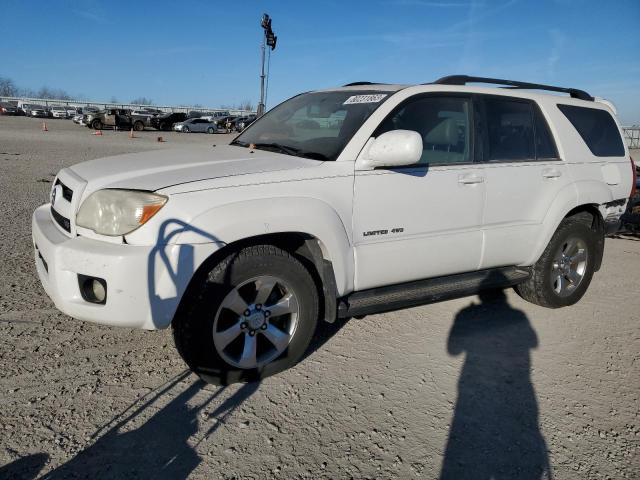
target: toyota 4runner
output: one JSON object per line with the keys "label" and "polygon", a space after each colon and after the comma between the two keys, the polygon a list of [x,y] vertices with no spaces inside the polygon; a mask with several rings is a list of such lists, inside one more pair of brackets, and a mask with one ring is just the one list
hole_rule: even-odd
{"label": "toyota 4runner", "polygon": [[[258,379],[294,365],[308,348],[318,322],[388,311],[476,293],[483,289],[514,287],[525,300],[551,308],[570,306],[583,296],[602,261],[605,232],[616,227],[635,185],[634,170],[611,104],[581,90],[478,77],[449,76],[430,84],[407,86],[363,83],[293,96],[256,121],[229,145],[138,153],[80,163],[61,170],[54,181],[50,203],[37,208],[32,221],[36,268],[45,290],[61,311],[75,318],[110,325],[154,329],[172,327],[177,349],[189,367],[207,381],[220,384]],[[510,88],[480,87],[481,82]]]}

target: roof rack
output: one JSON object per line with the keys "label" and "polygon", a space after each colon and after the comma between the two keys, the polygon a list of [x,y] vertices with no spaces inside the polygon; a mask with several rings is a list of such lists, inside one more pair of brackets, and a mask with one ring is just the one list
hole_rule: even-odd
{"label": "roof rack", "polygon": [[343,85],[343,87],[353,86],[366,85],[375,85],[380,84],[376,82],[360,81],[358,82],[354,82]]}
{"label": "roof rack", "polygon": [[566,93],[570,94],[571,97],[589,101],[594,101],[594,97],[585,91],[573,88],[566,88],[518,81],[462,75],[453,75],[443,77],[433,82],[434,84],[455,85],[465,85],[468,83],[484,83],[502,85],[517,89],[526,89],[543,90]]}

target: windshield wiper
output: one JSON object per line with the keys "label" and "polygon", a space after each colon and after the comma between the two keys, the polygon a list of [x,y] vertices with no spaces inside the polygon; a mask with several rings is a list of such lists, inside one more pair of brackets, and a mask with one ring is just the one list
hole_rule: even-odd
{"label": "windshield wiper", "polygon": [[300,149],[298,148],[288,146],[277,143],[256,143],[252,145],[257,149],[266,148],[270,148],[275,150],[278,152],[287,154],[295,156],[299,155]]}
{"label": "windshield wiper", "polygon": [[258,143],[253,145],[257,148],[272,148],[279,152],[295,156],[324,161],[329,159],[328,157],[322,153],[310,151],[304,151],[299,148],[289,146],[276,143]]}

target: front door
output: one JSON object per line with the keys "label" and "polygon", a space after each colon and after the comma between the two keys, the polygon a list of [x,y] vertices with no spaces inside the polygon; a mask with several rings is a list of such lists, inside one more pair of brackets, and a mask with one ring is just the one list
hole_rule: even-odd
{"label": "front door", "polygon": [[426,94],[410,98],[398,106],[379,127],[374,136],[396,129],[412,130],[421,134],[423,141],[423,155],[418,165],[407,167],[355,172],[353,220],[353,234],[356,260],[354,284],[357,291],[379,286],[476,270],[480,263],[483,239],[481,228],[485,190],[484,173],[482,166],[474,162],[473,104],[469,97],[450,94]]}
{"label": "front door", "polygon": [[116,110],[107,110],[104,115],[104,119],[103,124],[107,126],[110,126],[115,127],[116,123]]}

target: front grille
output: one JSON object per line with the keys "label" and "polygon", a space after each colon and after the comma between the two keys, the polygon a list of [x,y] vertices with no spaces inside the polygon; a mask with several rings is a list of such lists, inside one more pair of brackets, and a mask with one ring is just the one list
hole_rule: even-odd
{"label": "front grille", "polygon": [[52,216],[56,222],[57,223],[67,232],[70,233],[71,229],[70,220],[64,217],[51,207],[51,212]]}
{"label": "front grille", "polygon": [[70,203],[73,197],[73,191],[64,184],[58,179],[56,182],[56,185],[60,185],[62,189],[63,197],[64,198]]}

